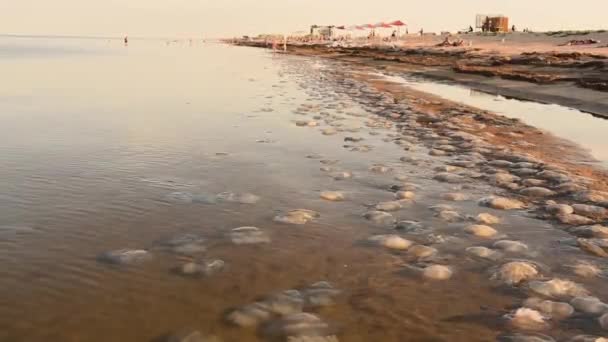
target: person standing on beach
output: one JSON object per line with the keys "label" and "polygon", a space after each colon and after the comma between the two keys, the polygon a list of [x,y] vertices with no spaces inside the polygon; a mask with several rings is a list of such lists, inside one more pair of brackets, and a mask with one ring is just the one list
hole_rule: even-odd
{"label": "person standing on beach", "polygon": [[127,46],[128,46],[128,36],[125,36],[124,39],[124,45]]}
{"label": "person standing on beach", "polygon": [[423,28],[421,28],[420,31],[420,35],[423,36],[424,32]]}

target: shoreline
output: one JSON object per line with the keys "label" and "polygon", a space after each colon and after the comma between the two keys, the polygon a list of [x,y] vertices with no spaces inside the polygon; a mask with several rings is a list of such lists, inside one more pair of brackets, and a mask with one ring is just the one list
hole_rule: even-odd
{"label": "shoreline", "polygon": [[[371,66],[393,72],[402,72],[430,80],[447,82],[480,91],[512,98],[548,104],[555,104],[576,109],[603,118],[608,118],[608,52],[608,48],[599,48],[595,50],[583,49],[579,52],[572,52],[570,47],[561,52],[556,45],[537,46],[541,52],[518,53],[505,47],[505,51],[476,48],[446,48],[436,47],[431,42],[421,46],[362,46],[344,47],[320,44],[288,43],[287,53],[304,56],[312,56]],[[263,41],[238,40],[230,43],[234,45],[263,48],[272,48]]]}

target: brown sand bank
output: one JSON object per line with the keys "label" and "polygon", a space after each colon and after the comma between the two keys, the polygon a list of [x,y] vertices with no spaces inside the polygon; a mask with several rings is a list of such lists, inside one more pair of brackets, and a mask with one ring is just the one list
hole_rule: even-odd
{"label": "brown sand bank", "polygon": [[[573,40],[593,39],[601,42],[608,41],[608,34],[597,33],[584,35],[513,34],[501,36],[463,35],[450,37],[450,41],[463,40],[463,47],[437,47],[445,38],[439,36],[407,37],[405,41],[389,42],[378,42],[374,44],[349,43],[343,42],[327,44],[290,43],[287,48],[290,53],[326,57],[385,68],[395,71],[411,72],[421,76],[457,82],[478,90],[495,93],[509,97],[541,102],[559,104],[602,116],[608,116],[608,47],[603,43],[573,46],[563,45]],[[266,41],[237,41],[238,45],[270,47]]]}

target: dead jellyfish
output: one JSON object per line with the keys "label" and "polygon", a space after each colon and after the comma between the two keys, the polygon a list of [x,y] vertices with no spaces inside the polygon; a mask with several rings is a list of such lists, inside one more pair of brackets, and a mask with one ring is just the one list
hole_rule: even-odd
{"label": "dead jellyfish", "polygon": [[325,307],[333,305],[335,301],[335,298],[341,294],[341,291],[332,287],[332,285],[326,282],[318,282],[303,290],[302,291],[303,296],[305,301],[305,308],[314,308]]}
{"label": "dead jellyfish", "polygon": [[317,316],[310,313],[304,313],[302,312],[288,315],[266,327],[265,331],[268,335],[275,336],[282,336],[287,338],[292,337],[302,338],[303,337],[312,337],[331,336],[330,328],[328,324],[324,322]]}
{"label": "dead jellyfish", "polygon": [[444,221],[448,222],[452,222],[461,221],[463,218],[458,212],[450,210],[445,210],[437,212],[434,216]]}
{"label": "dead jellyfish", "polygon": [[601,329],[608,330],[608,313],[603,315],[598,319],[599,324],[603,328]]}
{"label": "dead jellyfish", "polygon": [[465,201],[469,199],[469,196],[465,194],[461,193],[445,193],[441,195],[441,199],[449,201]]}
{"label": "dead jellyfish", "polygon": [[414,243],[397,235],[377,235],[369,238],[368,240],[371,242],[390,249],[401,250],[407,250]]}
{"label": "dead jellyfish", "polygon": [[180,274],[184,275],[193,276],[201,276],[206,277],[211,276],[220,272],[225,268],[225,262],[221,260],[214,260],[209,262],[189,262],[184,264],[180,266],[178,270]]}
{"label": "dead jellyfish", "polygon": [[366,213],[365,212],[364,216],[366,219],[377,225],[381,225],[385,226],[394,225],[396,222],[396,218],[395,220],[394,216],[389,213],[382,211],[370,211]]}
{"label": "dead jellyfish", "polygon": [[569,205],[563,204],[558,204],[552,203],[554,204],[548,204],[545,208],[545,210],[551,214],[558,215],[567,215],[572,214],[574,213],[574,209]]}
{"label": "dead jellyfish", "polygon": [[401,202],[397,201],[386,201],[388,202],[384,202],[378,203],[375,207],[375,209],[379,211],[397,211],[403,208]]}
{"label": "dead jellyfish", "polygon": [[450,267],[442,265],[433,265],[426,267],[422,270],[422,274],[424,278],[435,280],[447,280],[451,278],[453,274],[453,272]]}
{"label": "dead jellyfish", "polygon": [[176,203],[192,203],[193,201],[193,195],[192,193],[184,192],[175,192],[168,194],[166,197],[168,201]]}
{"label": "dead jellyfish", "polygon": [[568,280],[565,280],[556,278],[548,281],[533,281],[529,283],[529,289],[536,294],[550,298],[565,299],[582,296],[588,296],[588,291],[583,286]]}
{"label": "dead jellyfish", "polygon": [[597,206],[592,205],[580,204],[575,204],[573,205],[572,205],[575,214],[593,218],[600,218],[605,217],[608,211],[605,208]]}
{"label": "dead jellyfish", "polygon": [[228,321],[238,326],[243,327],[253,327],[257,326],[262,323],[267,321],[273,316],[266,305],[262,303],[254,303],[235,310],[229,313],[226,317]]}
{"label": "dead jellyfish", "polygon": [[557,302],[534,297],[526,300],[523,305],[528,308],[539,311],[544,315],[553,319],[561,320],[570,317],[574,312],[574,308],[570,304],[561,302]]}
{"label": "dead jellyfish", "polygon": [[249,244],[255,244],[268,243],[270,242],[270,238],[265,232],[260,229],[256,227],[241,227],[232,229],[229,235],[230,238],[233,243],[238,245]]}
{"label": "dead jellyfish", "polygon": [[503,265],[492,275],[491,280],[497,280],[508,285],[516,286],[531,279],[535,278],[539,276],[539,272],[537,268],[534,264],[526,262],[520,261],[513,261],[515,262],[510,262]]}
{"label": "dead jellyfish", "polygon": [[470,247],[465,250],[469,254],[480,258],[494,260],[498,259],[501,257],[500,253],[488,248],[480,246],[473,246],[475,247]]}
{"label": "dead jellyfish", "polygon": [[399,191],[395,193],[395,198],[399,200],[403,200],[404,199],[409,200],[413,200],[415,197],[415,193],[411,191]]}
{"label": "dead jellyfish", "polygon": [[352,173],[348,172],[336,172],[331,175],[334,179],[335,180],[344,180],[349,179],[353,177]]}
{"label": "dead jellyfish", "polygon": [[439,252],[434,248],[422,245],[415,245],[408,249],[407,254],[412,257],[419,259],[422,259],[431,257],[437,254]]}
{"label": "dead jellyfish", "polygon": [[339,342],[338,338],[336,336],[332,335],[330,336],[291,336],[287,338],[287,342]]}
{"label": "dead jellyfish", "polygon": [[397,175],[393,178],[397,181],[404,182],[408,180],[409,178],[408,176],[404,175]]}
{"label": "dead jellyfish", "polygon": [[504,210],[510,210],[521,209],[525,207],[524,203],[518,200],[501,197],[497,197],[491,196],[492,197],[487,197],[480,200],[479,203],[480,205],[488,207],[495,209]]}
{"label": "dead jellyfish", "polygon": [[569,342],[608,342],[608,339],[606,338],[588,335],[578,335],[569,340]]}
{"label": "dead jellyfish", "polygon": [[375,164],[369,169],[371,172],[378,173],[382,174],[390,172],[392,170],[390,167],[383,165],[379,164]]}
{"label": "dead jellyfish", "polygon": [[577,226],[589,225],[594,223],[594,220],[591,219],[587,217],[575,214],[560,214],[556,215],[556,217],[561,223],[570,225]]}
{"label": "dead jellyfish", "polygon": [[497,341],[502,342],[556,342],[553,338],[549,336],[538,334],[528,334],[515,333],[511,334],[502,335],[497,338]]}
{"label": "dead jellyfish", "polygon": [[576,310],[590,315],[599,316],[608,313],[608,304],[604,303],[597,298],[593,297],[581,296],[583,297],[575,297],[570,303]]}
{"label": "dead jellyfish", "polygon": [[186,332],[182,332],[173,334],[165,339],[160,340],[158,341],[175,342],[221,342],[221,339],[216,336],[210,335],[205,335],[198,331],[188,331]]}
{"label": "dead jellyfish", "polygon": [[315,219],[320,217],[319,213],[315,211],[304,209],[299,209],[290,211],[283,215],[279,215],[275,216],[274,221],[282,223],[290,224],[301,225],[305,224]]}
{"label": "dead jellyfish", "polygon": [[332,128],[324,128],[326,129],[322,129],[321,131],[323,135],[334,135],[338,133],[338,131],[336,129]]}
{"label": "dead jellyfish", "polygon": [[344,194],[342,192],[336,191],[322,191],[320,195],[321,198],[330,201],[343,201],[345,198]]}
{"label": "dead jellyfish", "polygon": [[465,178],[462,176],[450,173],[438,173],[432,178],[434,179],[441,182],[450,183],[461,183],[465,181]]}
{"label": "dead jellyfish", "polygon": [[430,210],[435,212],[448,211],[455,211],[455,209],[453,206],[445,204],[437,204],[439,205],[434,205],[429,207]]}
{"label": "dead jellyfish", "polygon": [[547,318],[538,311],[527,308],[520,308],[516,310],[516,311],[505,316],[511,326],[517,329],[528,330],[543,330],[548,328]]}
{"label": "dead jellyfish", "polygon": [[98,261],[118,265],[130,265],[142,263],[151,259],[152,255],[148,251],[144,250],[120,249],[122,250],[116,250],[105,252],[98,256]]}
{"label": "dead jellyfish", "polygon": [[528,250],[528,246],[522,242],[509,240],[501,240],[501,241],[494,242],[493,247],[500,250],[511,253],[526,253]]}
{"label": "dead jellyfish", "polygon": [[588,278],[593,278],[598,276],[602,274],[603,270],[591,263],[587,262],[580,262],[576,264],[567,267],[573,268],[572,269],[574,274],[575,274],[581,277]]}
{"label": "dead jellyfish", "polygon": [[184,234],[186,235],[181,235],[164,242],[163,245],[175,253],[187,255],[191,255],[200,253],[204,253],[206,251],[205,240],[201,237],[197,235],[193,234]]}
{"label": "dead jellyfish", "polygon": [[490,238],[496,235],[497,231],[491,227],[484,225],[472,225],[465,228],[465,232],[472,235],[483,238]]}
{"label": "dead jellyfish", "polygon": [[304,298],[301,292],[297,290],[288,290],[281,293],[270,296],[264,299],[262,303],[267,310],[272,313],[278,315],[287,315],[302,312],[304,305]]}
{"label": "dead jellyfish", "polygon": [[546,197],[555,195],[555,192],[549,189],[541,187],[535,186],[534,187],[530,187],[520,190],[520,194],[531,197]]}
{"label": "dead jellyfish", "polygon": [[601,225],[592,225],[594,226],[580,227],[576,227],[569,230],[570,233],[583,238],[599,238],[604,239],[608,238],[608,228]]}
{"label": "dead jellyfish", "polygon": [[402,230],[407,233],[420,233],[425,231],[428,230],[422,223],[415,221],[399,221],[396,226],[395,229],[400,230]]}
{"label": "dead jellyfish", "polygon": [[249,193],[240,193],[224,192],[217,195],[218,200],[228,202],[238,203],[245,204],[253,204],[257,203],[260,199],[260,197],[256,195]]}
{"label": "dead jellyfish", "polygon": [[501,221],[499,218],[491,214],[487,213],[480,213],[475,218],[478,223],[487,225],[496,224],[500,223]]}

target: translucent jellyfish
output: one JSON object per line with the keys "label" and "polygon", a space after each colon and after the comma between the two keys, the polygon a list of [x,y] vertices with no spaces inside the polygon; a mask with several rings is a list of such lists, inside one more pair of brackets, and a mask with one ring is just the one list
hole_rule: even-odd
{"label": "translucent jellyfish", "polygon": [[465,228],[465,232],[474,235],[478,237],[486,238],[490,238],[494,236],[498,233],[496,230],[491,227],[484,225],[472,225]]}
{"label": "translucent jellyfish", "polygon": [[462,183],[466,181],[466,179],[462,176],[456,174],[448,173],[438,173],[432,178],[434,179],[441,182],[450,183]]}
{"label": "translucent jellyfish", "polygon": [[319,213],[315,211],[304,209],[298,209],[290,211],[283,215],[279,215],[275,216],[274,220],[281,223],[301,225],[305,224],[315,219],[320,217]]}
{"label": "translucent jellyfish", "polygon": [[536,310],[540,312],[544,315],[551,318],[561,320],[570,317],[574,312],[574,308],[570,304],[566,303],[540,299],[541,298],[528,298],[524,303],[524,307]]}
{"label": "translucent jellyfish", "polygon": [[391,249],[401,250],[405,250],[412,246],[414,243],[397,235],[377,235],[369,238],[369,241],[385,247]]}
{"label": "translucent jellyfish", "polygon": [[281,293],[267,297],[262,302],[266,309],[270,312],[277,315],[285,315],[302,312],[304,305],[304,296],[300,291],[296,290],[288,290]]}
{"label": "translucent jellyfish", "polygon": [[227,202],[231,202],[245,204],[254,204],[258,202],[261,198],[259,196],[249,193],[240,193],[224,192],[217,195],[218,200]]}
{"label": "translucent jellyfish", "polygon": [[447,280],[451,278],[453,274],[453,272],[450,267],[442,265],[433,265],[426,267],[422,270],[422,274],[424,278],[435,280]]}
{"label": "translucent jellyfish", "polygon": [[586,314],[598,316],[603,314],[608,313],[608,304],[603,303],[602,301],[595,297],[581,296],[583,297],[577,297],[573,299],[570,303],[575,309]]}
{"label": "translucent jellyfish", "polygon": [[268,326],[266,330],[266,334],[273,336],[299,337],[331,336],[329,325],[321,320],[318,316],[310,313],[302,313],[304,312],[288,315]]}
{"label": "translucent jellyfish", "polygon": [[179,268],[179,272],[184,275],[195,276],[202,276],[206,277],[211,276],[222,271],[225,266],[225,262],[221,260],[215,260],[207,262],[189,262],[184,264]]}
{"label": "translucent jellyfish", "polygon": [[401,202],[397,201],[386,201],[388,202],[384,202],[378,203],[375,207],[375,209],[379,211],[397,211],[403,208]]}
{"label": "translucent jellyfish", "polygon": [[549,189],[542,187],[534,186],[536,187],[530,187],[520,190],[520,194],[531,197],[546,197],[555,195],[555,192]]}
{"label": "translucent jellyfish", "polygon": [[487,213],[480,213],[480,214],[476,216],[476,220],[478,223],[488,225],[497,224],[501,222],[501,220],[497,217],[491,214]]}
{"label": "translucent jellyfish", "polygon": [[603,270],[591,263],[587,262],[579,262],[574,265],[568,266],[573,269],[573,273],[579,276],[587,278],[591,278],[596,277],[602,274]]}
{"label": "translucent jellyfish", "polygon": [[510,325],[517,329],[528,330],[543,330],[548,328],[547,318],[538,311],[527,308],[519,308],[514,312],[504,316],[509,320]]}
{"label": "translucent jellyfish", "polygon": [[389,213],[382,211],[370,211],[366,213],[365,212],[364,216],[366,219],[372,222],[377,225],[381,225],[385,226],[394,225],[396,222],[396,218],[395,220],[394,216]]}
{"label": "translucent jellyfish", "polygon": [[229,313],[226,318],[229,322],[242,327],[254,327],[264,322],[269,320],[272,316],[271,312],[265,304],[261,303],[254,303],[235,310]]}
{"label": "translucent jellyfish", "polygon": [[221,342],[221,339],[216,336],[210,335],[205,335],[198,331],[188,331],[190,332],[178,333],[174,334],[168,337],[166,340],[164,339],[161,341],[172,342]]}
{"label": "translucent jellyfish", "polygon": [[505,252],[514,253],[526,253],[528,250],[528,246],[522,242],[509,240],[502,240],[495,242],[493,245],[494,248],[501,250]]}
{"label": "translucent jellyfish", "polygon": [[336,289],[330,284],[326,282],[318,282],[303,290],[302,291],[303,296],[305,303],[305,308],[314,308],[325,307],[333,305],[335,301],[335,298],[341,294],[340,290]]}
{"label": "translucent jellyfish", "polygon": [[496,209],[503,210],[508,210],[523,209],[525,206],[523,202],[513,199],[506,198],[502,197],[496,197],[493,196],[481,199],[479,203],[480,205]]}
{"label": "translucent jellyfish", "polygon": [[384,165],[379,164],[375,164],[377,165],[374,165],[369,169],[371,172],[383,174],[391,171],[393,170],[389,167]]}
{"label": "translucent jellyfish", "polygon": [[485,247],[479,246],[473,246],[475,247],[470,247],[466,249],[466,252],[471,255],[486,259],[495,260],[499,259],[501,256],[501,254],[491,249]]}
{"label": "translucent jellyfish", "polygon": [[608,330],[608,313],[603,315],[598,319],[598,321],[603,330]]}
{"label": "translucent jellyfish", "polygon": [[441,199],[449,201],[465,201],[469,199],[469,196],[465,194],[461,193],[445,193],[441,195]]}
{"label": "translucent jellyfish", "polygon": [[322,191],[320,195],[321,198],[330,201],[343,201],[345,198],[344,194],[342,192],[336,191]]}
{"label": "translucent jellyfish", "polygon": [[512,334],[508,334],[502,335],[498,337],[497,341],[502,342],[556,342],[552,337],[540,334],[528,334],[514,333]]}
{"label": "translucent jellyfish", "polygon": [[568,280],[565,280],[556,278],[549,281],[531,281],[529,284],[529,288],[532,292],[550,298],[569,298],[583,296],[588,296],[588,291],[583,286]]}
{"label": "translucent jellyfish", "polygon": [[191,255],[206,252],[205,239],[197,235],[193,234],[183,234],[185,235],[180,235],[163,242],[163,245],[175,253],[187,255]]}
{"label": "translucent jellyfish", "polygon": [[395,197],[399,200],[408,199],[406,200],[411,200],[415,198],[415,193],[411,191],[399,191],[395,193]]}
{"label": "translucent jellyfish", "polygon": [[433,256],[437,254],[439,252],[434,248],[422,245],[416,245],[411,247],[410,247],[407,252],[408,255],[414,257],[418,259],[428,258]]}
{"label": "translucent jellyfish", "polygon": [[230,238],[233,243],[238,245],[249,244],[255,244],[268,243],[270,242],[270,238],[265,232],[260,229],[256,227],[241,227],[232,229],[229,235]]}
{"label": "translucent jellyfish", "polygon": [[508,285],[513,285],[515,286],[521,283],[529,280],[539,276],[539,272],[537,268],[534,264],[526,262],[520,261],[513,261],[515,262],[510,262],[503,265],[492,275],[491,280],[497,280]]}
{"label": "translucent jellyfish", "polygon": [[105,252],[98,256],[98,260],[102,262],[119,265],[129,265],[138,264],[149,260],[153,257],[149,252],[145,250],[141,250],[121,249],[122,250],[117,250]]}

